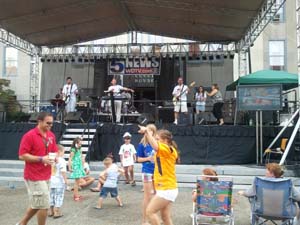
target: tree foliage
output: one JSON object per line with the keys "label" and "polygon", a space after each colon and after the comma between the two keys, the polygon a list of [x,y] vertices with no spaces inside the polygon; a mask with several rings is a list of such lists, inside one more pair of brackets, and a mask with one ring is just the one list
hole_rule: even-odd
{"label": "tree foliage", "polygon": [[13,90],[9,89],[10,81],[5,79],[0,79],[0,111],[2,111],[6,112],[7,116],[7,118],[9,121],[13,120],[16,115],[20,113],[20,105],[16,98],[15,92]]}

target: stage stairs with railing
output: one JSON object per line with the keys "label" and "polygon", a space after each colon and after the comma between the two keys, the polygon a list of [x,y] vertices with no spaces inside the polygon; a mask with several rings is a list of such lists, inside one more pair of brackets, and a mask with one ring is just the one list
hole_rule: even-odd
{"label": "stage stairs with railing", "polygon": [[64,134],[63,134],[59,143],[65,147],[65,153],[64,157],[67,161],[69,159],[70,151],[71,146],[75,138],[80,137],[82,138],[82,144],[81,151],[82,149],[82,154],[86,155],[88,152],[89,148],[93,142],[95,134],[96,134],[96,127],[92,125],[89,129],[87,126],[82,126],[82,124],[69,124],[66,128]]}
{"label": "stage stairs with railing", "polygon": [[[177,178],[179,187],[194,188],[195,184],[196,178],[200,175],[203,168],[210,167],[216,169],[217,173],[221,175],[233,176],[234,185],[234,189],[244,189],[249,187],[252,183],[255,176],[264,176],[265,172],[265,168],[263,166],[249,165],[177,165],[176,168]],[[17,160],[0,160],[0,186],[5,187],[11,188],[20,187],[24,186],[23,175],[24,162]],[[299,177],[300,173],[300,165],[295,165],[293,166],[286,166],[285,177],[290,177],[294,182],[295,186],[300,186],[300,181]],[[91,171],[91,175],[97,179],[100,171],[103,171],[104,167],[102,162],[98,161],[99,162],[90,162]],[[140,163],[134,165],[135,177],[138,185],[141,185],[141,165]],[[122,185],[124,181],[124,177],[120,177],[120,184]],[[94,185],[97,183],[95,181]],[[73,182],[72,180],[69,181]]]}

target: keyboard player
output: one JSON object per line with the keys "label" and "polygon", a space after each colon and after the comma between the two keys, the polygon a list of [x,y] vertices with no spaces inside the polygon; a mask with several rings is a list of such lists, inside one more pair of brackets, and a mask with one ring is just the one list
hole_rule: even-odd
{"label": "keyboard player", "polygon": [[[114,77],[111,81],[111,86],[109,86],[108,91],[108,92],[112,93],[115,98],[121,97],[121,91],[128,91],[133,93],[134,91],[134,90],[117,84],[117,81]],[[116,115],[116,122],[119,123],[120,123],[121,118],[121,114],[122,102],[121,100],[114,100],[115,109]]]}

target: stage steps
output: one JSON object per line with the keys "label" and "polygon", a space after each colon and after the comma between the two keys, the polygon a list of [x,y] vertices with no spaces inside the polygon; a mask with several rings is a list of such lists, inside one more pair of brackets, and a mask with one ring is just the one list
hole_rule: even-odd
{"label": "stage steps", "polygon": [[[177,165],[176,168],[178,184],[179,187],[187,187],[192,188],[194,187],[197,176],[199,176],[202,170],[207,167],[214,168],[219,175],[233,176],[234,185],[234,189],[243,189],[249,187],[252,183],[254,176],[264,176],[265,172],[265,168],[253,165]],[[0,186],[6,186],[12,188],[18,186],[24,186],[23,177],[23,172],[24,162],[15,160],[0,160]],[[294,166],[291,168],[287,168],[285,172],[285,177],[290,177],[294,182],[295,186],[300,186],[300,180],[299,176],[300,172],[300,166]],[[100,171],[104,169],[103,162],[90,162],[91,171],[91,175],[97,179]],[[141,185],[141,164],[135,164],[135,178],[138,184]],[[124,177],[120,177],[121,183],[124,181]]]}
{"label": "stage steps", "polygon": [[81,147],[83,155],[87,154],[89,147],[92,143],[95,135],[96,133],[96,128],[85,129],[86,125],[80,125],[75,126],[71,124],[68,126],[67,126],[65,131],[63,135],[62,134],[62,138],[59,143],[65,147],[65,152],[64,157],[67,161],[69,158],[70,152],[70,148],[72,144],[74,139],[77,137],[82,137],[82,147]]}

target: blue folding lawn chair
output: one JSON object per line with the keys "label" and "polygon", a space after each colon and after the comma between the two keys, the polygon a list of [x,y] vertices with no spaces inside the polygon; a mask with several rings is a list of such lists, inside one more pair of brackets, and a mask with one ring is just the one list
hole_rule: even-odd
{"label": "blue folding lawn chair", "polygon": [[[197,199],[193,206],[194,210],[192,215],[193,221],[193,225],[208,224],[223,224],[234,225],[234,219],[233,210],[231,205],[232,199],[232,188],[233,184],[232,177],[222,176],[204,176],[204,175],[197,178]],[[218,181],[210,181],[206,178],[218,178]]]}
{"label": "blue folding lawn chair", "polygon": [[251,206],[252,220],[252,225],[258,225],[265,224],[268,220],[274,224],[291,225],[293,224],[293,218],[295,217],[297,208],[295,202],[292,198],[292,192],[293,184],[291,179],[283,178],[263,178],[255,177],[254,184],[253,196],[249,198]]}

